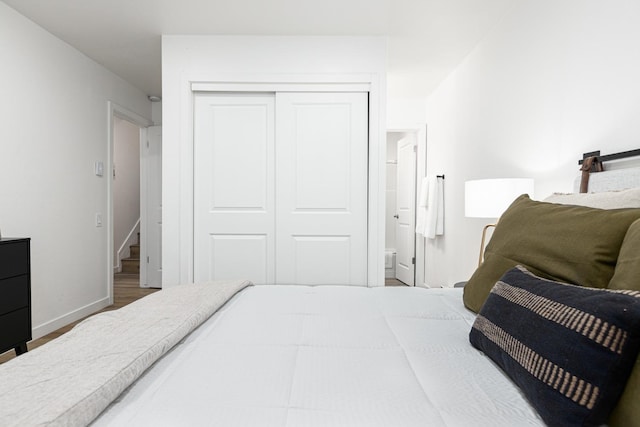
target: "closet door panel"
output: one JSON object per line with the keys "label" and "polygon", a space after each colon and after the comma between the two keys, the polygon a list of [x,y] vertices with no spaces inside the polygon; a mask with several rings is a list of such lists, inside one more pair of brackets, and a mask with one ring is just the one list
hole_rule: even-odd
{"label": "closet door panel", "polygon": [[318,284],[350,284],[351,278],[351,263],[344,261],[351,258],[350,250],[351,242],[350,236],[314,236],[296,235],[291,237],[293,242],[293,257],[292,264],[293,282],[297,284],[309,285]]}
{"label": "closet door panel", "polygon": [[294,131],[295,147],[290,147],[295,151],[293,160],[295,187],[295,198],[294,207],[296,211],[323,211],[332,210],[344,212],[348,211],[350,202],[349,188],[344,184],[349,181],[350,166],[351,136],[349,130],[350,110],[351,104],[299,104],[295,106]]}
{"label": "closet door panel", "polygon": [[264,105],[221,105],[211,107],[212,139],[205,161],[211,166],[210,207],[212,211],[221,211],[226,209],[252,211],[265,211],[267,207],[267,198],[270,191],[268,187],[267,172],[272,167],[268,163],[272,156],[267,150],[272,149],[268,136],[270,125],[268,121],[268,107]]}
{"label": "closet door panel", "polygon": [[278,283],[367,285],[367,219],[368,99],[366,93],[277,93],[276,98],[276,189],[276,279]]}
{"label": "closet door panel", "polygon": [[231,280],[241,278],[250,278],[255,283],[272,283],[268,276],[269,269],[267,265],[268,253],[268,243],[266,235],[226,234],[211,234],[209,244],[209,277],[216,280]]}
{"label": "closet door panel", "polygon": [[274,282],[275,245],[274,234],[274,200],[275,194],[274,161],[274,94],[198,94],[195,99],[194,156],[194,280],[248,279],[261,284]]}

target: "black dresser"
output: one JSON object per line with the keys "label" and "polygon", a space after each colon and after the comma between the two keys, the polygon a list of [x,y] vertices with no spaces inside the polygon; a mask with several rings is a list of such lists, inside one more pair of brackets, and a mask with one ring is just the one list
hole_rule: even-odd
{"label": "black dresser", "polygon": [[27,351],[27,343],[32,337],[30,291],[30,238],[2,238],[0,242],[0,353],[4,352],[13,348],[18,356]]}

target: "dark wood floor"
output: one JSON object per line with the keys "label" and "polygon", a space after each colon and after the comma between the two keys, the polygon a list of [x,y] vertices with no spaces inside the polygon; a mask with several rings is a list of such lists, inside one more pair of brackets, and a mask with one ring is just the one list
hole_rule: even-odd
{"label": "dark wood floor", "polygon": [[385,286],[409,286],[404,283],[394,278],[385,278]]}
{"label": "dark wood floor", "polygon": [[[114,275],[114,303],[100,311],[108,311],[117,309],[145,296],[157,291],[159,289],[139,288],[139,275],[133,274],[118,273]],[[72,329],[78,323],[84,319],[81,319],[57,330],[45,336],[28,343],[28,349],[31,350],[44,344],[58,337]],[[0,355],[0,364],[5,362],[15,357],[15,352],[11,350]]]}

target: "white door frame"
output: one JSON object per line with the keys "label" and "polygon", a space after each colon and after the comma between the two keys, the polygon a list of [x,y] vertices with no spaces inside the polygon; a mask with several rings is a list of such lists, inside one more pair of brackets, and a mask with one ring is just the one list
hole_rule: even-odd
{"label": "white door frame", "polygon": [[[179,152],[164,152],[168,145],[163,145],[163,170],[168,172],[163,177],[163,197],[179,201],[179,211],[164,210],[163,223],[168,227],[163,235],[163,286],[169,287],[183,283],[192,283],[194,278],[193,255],[194,240],[193,207],[193,124],[194,116],[193,105],[195,92],[208,90],[232,92],[245,91],[296,91],[333,91],[340,90],[351,91],[366,90],[369,94],[368,222],[368,234],[367,266],[368,286],[384,286],[384,269],[385,159],[386,153],[384,116],[383,87],[384,75],[367,74],[293,74],[259,74],[250,76],[239,74],[181,76],[180,98],[176,100],[181,111]],[[163,142],[168,140],[168,126],[163,126]],[[177,174],[180,178],[178,183],[167,181]],[[175,221],[177,226],[175,230],[166,223]],[[179,167],[174,161],[176,153],[179,159]]]}
{"label": "white door frame", "polygon": [[[140,227],[141,236],[140,245],[140,287],[146,288],[151,287],[158,288],[162,288],[161,278],[159,283],[149,283],[149,276],[150,267],[155,265],[154,252],[149,244],[150,240],[150,235],[155,232],[150,223],[150,215],[153,219],[154,215],[149,213],[150,204],[153,200],[150,201],[148,187],[157,185],[161,187],[161,182],[154,182],[150,177],[152,173],[150,171],[154,165],[149,154],[150,148],[150,132],[156,128],[162,129],[160,125],[152,125],[142,129],[142,137],[140,143]],[[161,150],[161,133],[160,136],[160,141],[152,141],[159,144]],[[148,261],[151,255],[153,262]],[[157,206],[151,206],[152,210]]]}
{"label": "white door frame", "polygon": [[114,240],[114,226],[113,221],[114,215],[113,204],[113,172],[114,164],[113,160],[114,156],[114,116],[130,122],[140,127],[140,134],[139,138],[141,144],[146,134],[146,128],[153,124],[151,121],[136,113],[111,101],[107,101],[108,118],[107,147],[107,161],[104,170],[104,176],[107,180],[107,212],[106,216],[107,234],[107,289],[109,301],[109,305],[113,304],[113,262]]}
{"label": "white door frame", "polygon": [[[387,129],[387,132],[410,133],[414,133],[417,146],[416,184],[416,192],[420,190],[422,178],[426,176],[426,166],[427,128],[425,123],[411,123],[404,127],[396,127]],[[424,236],[420,235],[416,235],[416,244],[415,255],[416,259],[415,270],[415,279],[414,286],[428,287],[425,283],[425,252],[426,240]],[[416,194],[416,205],[418,199]]]}

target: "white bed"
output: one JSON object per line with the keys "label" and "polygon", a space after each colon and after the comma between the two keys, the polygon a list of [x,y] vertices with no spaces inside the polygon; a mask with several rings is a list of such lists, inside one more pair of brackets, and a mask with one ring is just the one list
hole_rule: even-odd
{"label": "white bed", "polygon": [[476,315],[463,307],[461,289],[433,289],[398,287],[371,288],[344,286],[248,286],[245,281],[179,286],[153,294],[120,309],[91,317],[60,338],[0,366],[0,426],[58,425],[133,426],[496,426],[544,425],[514,384],[489,359],[470,345],[468,335]]}
{"label": "white bed", "polygon": [[468,334],[475,316],[463,307],[460,289],[378,288],[323,286],[251,286],[242,291],[144,375],[97,419],[95,426],[190,426],[213,425],[236,426],[502,426],[543,425],[512,382],[487,358],[469,345]]}
{"label": "white bed", "polygon": [[119,310],[94,316],[61,337],[0,366],[0,426],[56,425],[135,426],[477,426],[538,426],[545,425],[517,387],[496,364],[469,343],[469,333],[476,316],[463,306],[462,289],[433,289],[398,287],[371,288],[343,286],[248,286],[244,281],[178,286],[150,295]]}

